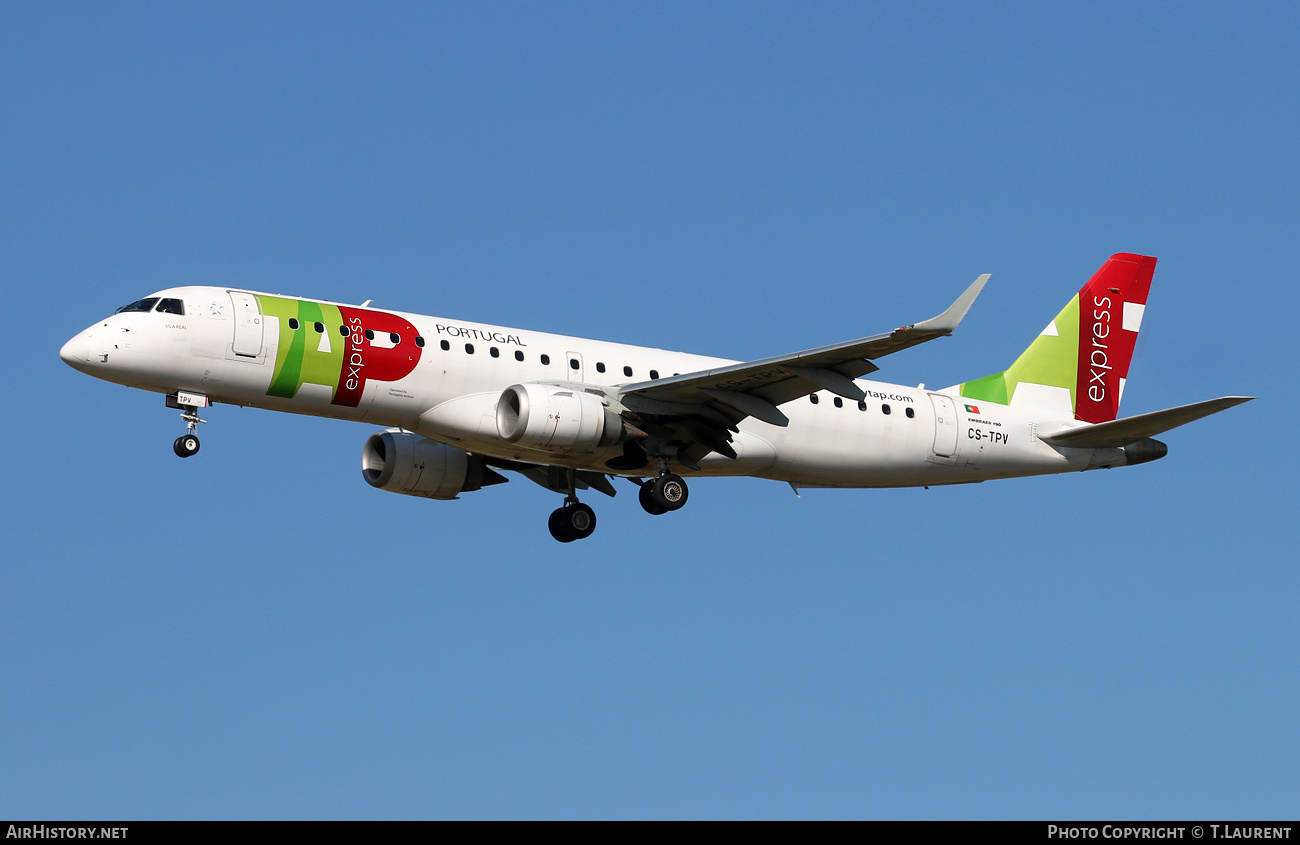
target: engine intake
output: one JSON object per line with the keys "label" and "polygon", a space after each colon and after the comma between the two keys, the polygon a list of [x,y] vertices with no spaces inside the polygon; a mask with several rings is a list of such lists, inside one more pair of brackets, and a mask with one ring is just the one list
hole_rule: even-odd
{"label": "engine intake", "polygon": [[489,468],[481,457],[399,429],[389,429],[370,436],[363,449],[362,464],[363,479],[373,487],[390,492],[441,500],[454,499],[460,493],[473,491],[492,484],[504,483],[507,479]]}
{"label": "engine intake", "polygon": [[589,452],[621,442],[627,435],[627,430],[620,416],[595,395],[571,388],[531,383],[513,385],[504,391],[497,404],[496,419],[498,434],[504,439],[528,448],[580,452]]}

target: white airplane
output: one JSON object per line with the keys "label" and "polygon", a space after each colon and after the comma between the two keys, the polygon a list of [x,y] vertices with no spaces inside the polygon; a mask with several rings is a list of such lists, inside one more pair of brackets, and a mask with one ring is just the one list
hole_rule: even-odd
{"label": "white airplane", "polygon": [[1152,436],[1253,398],[1230,396],[1117,420],[1117,413],[1157,259],[1131,254],[1113,255],[1006,371],[938,391],[863,380],[886,355],[953,333],[990,276],[982,274],[942,315],[883,334],[747,363],[419,315],[220,287],[190,286],[166,289],[127,305],[69,340],[59,354],[72,368],[104,380],[165,394],[167,406],[181,410],[188,432],[174,441],[175,454],[185,458],[198,452],[199,409],[221,403],[366,422],[386,427],[365,442],[361,467],[366,482],[382,491],[445,500],[507,480],[498,470],[515,471],[566,498],[550,516],[550,532],[561,543],[586,538],[596,529],[595,512],[576,495],[587,488],[615,496],[610,476],[624,476],[640,486],[640,505],[652,515],[677,510],[687,502],[686,476],[753,476],[787,482],[795,489],[927,486],[1125,466],[1164,457],[1168,448]]}

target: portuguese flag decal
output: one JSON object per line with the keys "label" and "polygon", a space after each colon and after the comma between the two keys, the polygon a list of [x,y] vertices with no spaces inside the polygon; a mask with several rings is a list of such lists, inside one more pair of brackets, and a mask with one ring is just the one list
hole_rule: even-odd
{"label": "portuguese flag decal", "polygon": [[966,404],[964,409],[969,413],[978,415],[980,412],[977,406]]}

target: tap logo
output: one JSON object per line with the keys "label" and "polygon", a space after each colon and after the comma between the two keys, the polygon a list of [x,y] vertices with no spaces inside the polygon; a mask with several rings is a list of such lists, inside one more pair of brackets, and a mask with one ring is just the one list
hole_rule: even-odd
{"label": "tap logo", "polygon": [[346,407],[358,407],[368,381],[396,382],[413,372],[420,356],[415,327],[404,318],[385,312],[259,295],[262,314],[279,321],[279,341],[274,369],[267,395],[294,398],[304,383],[319,384],[332,388],[331,404]]}

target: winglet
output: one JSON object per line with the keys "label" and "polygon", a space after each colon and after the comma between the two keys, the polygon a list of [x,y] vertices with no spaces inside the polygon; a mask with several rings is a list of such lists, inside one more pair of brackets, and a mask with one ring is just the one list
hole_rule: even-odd
{"label": "winglet", "polygon": [[930,331],[946,333],[951,333],[960,323],[992,274],[984,274],[979,276],[951,306],[940,315],[905,328],[910,331]]}

